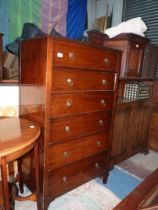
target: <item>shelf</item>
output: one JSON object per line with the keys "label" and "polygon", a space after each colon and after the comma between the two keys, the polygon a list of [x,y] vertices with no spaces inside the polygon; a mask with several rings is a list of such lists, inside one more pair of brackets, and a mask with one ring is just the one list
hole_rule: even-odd
{"label": "shelf", "polygon": [[152,81],[150,82],[157,80],[155,79],[150,78],[136,77],[120,77],[119,80],[122,81],[130,80],[133,81]]}
{"label": "shelf", "polygon": [[1,80],[0,83],[0,85],[15,85],[19,84],[19,81],[17,80]]}

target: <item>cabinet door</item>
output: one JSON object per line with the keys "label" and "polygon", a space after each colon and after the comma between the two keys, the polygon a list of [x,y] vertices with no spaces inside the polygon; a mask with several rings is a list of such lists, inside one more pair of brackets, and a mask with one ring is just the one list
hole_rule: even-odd
{"label": "cabinet door", "polygon": [[142,68],[142,63],[144,51],[144,45],[138,43],[133,41],[130,42],[129,51],[129,57],[128,62],[127,75],[129,76],[138,77],[136,76],[141,76]]}
{"label": "cabinet door", "polygon": [[157,137],[158,121],[158,82],[155,82],[154,87],[153,101],[152,110],[151,122],[150,127],[149,142],[149,146],[154,150],[158,151],[158,141]]}
{"label": "cabinet door", "polygon": [[147,152],[148,144],[149,127],[150,123],[150,105],[148,101],[138,101],[140,102],[133,103],[131,112],[130,121],[131,122],[130,127],[131,133],[129,137],[131,142],[131,155],[133,155],[137,153],[138,152]]}
{"label": "cabinet door", "polygon": [[125,159],[127,155],[129,143],[128,145],[128,136],[129,120],[131,109],[131,107],[129,103],[125,103],[123,104],[118,104],[116,109],[115,116],[113,133],[113,137],[111,155],[112,159],[115,164]]}

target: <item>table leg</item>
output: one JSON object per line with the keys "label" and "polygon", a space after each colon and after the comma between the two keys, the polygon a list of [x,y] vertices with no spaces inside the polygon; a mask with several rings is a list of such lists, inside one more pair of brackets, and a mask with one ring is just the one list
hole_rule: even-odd
{"label": "table leg", "polygon": [[40,210],[40,194],[39,183],[40,185],[39,180],[39,147],[38,142],[37,142],[34,148],[35,162],[35,172],[36,176],[35,174],[36,178],[36,191],[37,205],[37,209]]}
{"label": "table leg", "polygon": [[5,210],[10,210],[9,194],[8,181],[7,168],[6,159],[7,158],[3,157],[1,159],[1,164],[2,178],[3,194],[3,198],[4,202]]}

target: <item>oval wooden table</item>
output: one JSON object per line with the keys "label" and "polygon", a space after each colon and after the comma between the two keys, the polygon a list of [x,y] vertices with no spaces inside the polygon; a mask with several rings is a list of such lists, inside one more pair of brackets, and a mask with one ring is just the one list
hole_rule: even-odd
{"label": "oval wooden table", "polygon": [[[9,195],[8,183],[7,164],[10,162],[19,159],[30,151],[33,150],[36,163],[35,169],[36,175],[35,173],[36,179],[36,197],[38,209],[40,209],[39,200],[39,165],[38,160],[39,162],[38,155],[38,139],[40,135],[40,129],[38,125],[31,121],[21,118],[2,118],[4,117],[0,118],[0,162],[2,178],[2,187],[3,197],[3,199],[1,194],[0,196],[0,201],[4,203],[0,206],[2,206],[3,205],[5,210],[10,210]],[[0,209],[4,209],[2,208],[0,207]]]}

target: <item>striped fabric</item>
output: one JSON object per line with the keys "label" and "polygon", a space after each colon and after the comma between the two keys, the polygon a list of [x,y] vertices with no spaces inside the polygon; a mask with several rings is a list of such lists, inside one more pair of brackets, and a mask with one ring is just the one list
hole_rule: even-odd
{"label": "striped fabric", "polygon": [[77,39],[81,37],[85,29],[86,18],[87,4],[87,0],[0,0],[0,19],[1,17],[0,26],[0,32],[4,34],[3,43],[4,41],[4,46],[9,43],[11,43],[17,38],[21,36],[24,23],[33,23],[36,25],[46,33],[49,34],[53,28],[62,35],[71,38]]}
{"label": "striped fabric", "polygon": [[68,7],[67,0],[42,0],[42,7],[41,11],[42,25],[41,27],[44,32],[49,34],[51,31],[53,27],[56,31],[65,36],[66,34],[66,19],[67,11]]}

